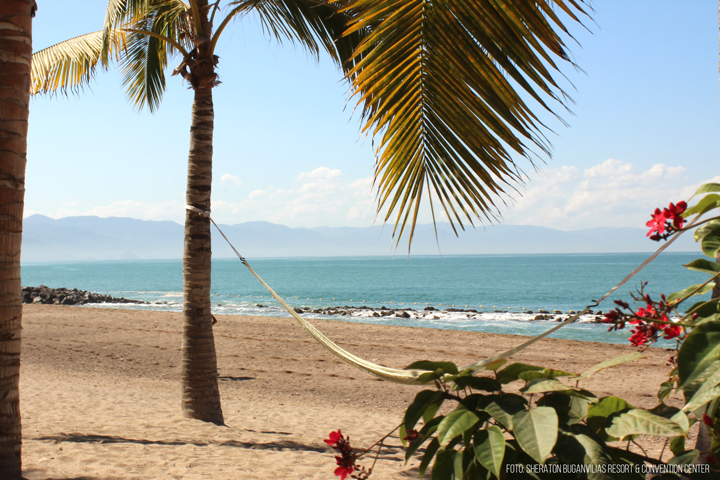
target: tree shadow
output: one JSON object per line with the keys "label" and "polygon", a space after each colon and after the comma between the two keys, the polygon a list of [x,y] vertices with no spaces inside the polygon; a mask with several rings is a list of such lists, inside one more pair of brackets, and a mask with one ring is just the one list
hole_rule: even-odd
{"label": "tree shadow", "polygon": [[253,442],[242,442],[233,440],[229,440],[217,442],[199,442],[176,440],[161,440],[139,439],[128,438],[116,436],[72,433],[73,434],[66,434],[38,437],[33,440],[60,442],[83,443],[112,444],[110,443],[130,443],[144,445],[180,446],[191,445],[202,447],[213,445],[247,449],[262,450],[274,450],[281,451],[285,450],[304,451],[311,451],[321,453],[328,451],[326,447],[307,445],[289,440],[266,442],[261,443]]}
{"label": "tree shadow", "polygon": [[218,380],[225,381],[239,381],[256,380],[256,378],[254,377],[248,377],[242,376],[244,377],[223,376],[218,376]]}
{"label": "tree shadow", "polygon": [[48,474],[47,470],[35,468],[24,468],[21,480],[40,480],[38,479],[47,480],[116,480],[118,477],[100,477],[84,476],[62,477],[56,477]]}

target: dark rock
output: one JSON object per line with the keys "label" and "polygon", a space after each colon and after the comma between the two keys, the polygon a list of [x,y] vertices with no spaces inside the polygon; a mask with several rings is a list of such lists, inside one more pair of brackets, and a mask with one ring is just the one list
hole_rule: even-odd
{"label": "dark rock", "polygon": [[426,311],[434,311],[437,309],[433,308],[435,307],[429,306],[423,309]]}
{"label": "dark rock", "polygon": [[300,308],[295,308],[294,311],[299,314],[305,313],[303,312],[305,311]]}
{"label": "dark rock", "polygon": [[147,304],[147,302],[122,298],[114,298],[109,295],[98,295],[88,291],[78,290],[76,287],[71,290],[66,288],[59,288],[53,289],[43,285],[39,287],[22,287],[22,294],[23,303],[57,304],[68,305],[80,305],[92,303],[118,303]]}
{"label": "dark rock", "polygon": [[548,314],[551,312],[540,309],[539,311],[538,309],[538,313],[543,314]]}
{"label": "dark rock", "polygon": [[400,318],[410,318],[410,314],[404,311],[400,311],[394,314],[396,315],[393,316]]}
{"label": "dark rock", "polygon": [[256,304],[256,307],[261,308],[267,308],[267,306],[260,304]]}

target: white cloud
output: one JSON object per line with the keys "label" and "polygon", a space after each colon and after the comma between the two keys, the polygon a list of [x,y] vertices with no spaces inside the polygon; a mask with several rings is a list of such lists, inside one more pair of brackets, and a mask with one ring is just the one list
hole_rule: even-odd
{"label": "white cloud", "polygon": [[371,187],[372,179],[347,180],[340,170],[320,167],[310,172],[304,172],[298,175],[295,181],[296,185],[290,188],[273,188],[254,190],[243,200],[236,202],[226,201],[222,199],[213,202],[215,219],[226,223],[236,223],[261,220],[293,226],[313,227],[318,226],[368,226],[372,224],[375,211]]}
{"label": "white cloud", "polygon": [[[560,166],[538,174],[502,210],[504,224],[540,225],[563,230],[610,226],[643,227],[654,208],[689,198],[702,182],[690,183],[684,167],[659,164],[638,172],[631,163],[610,159],[583,170],[573,166]],[[233,224],[249,221],[267,221],[295,227],[337,226],[370,226],[375,220],[377,206],[372,178],[348,179],[340,170],[320,167],[312,171],[299,174],[292,185],[279,188],[272,186],[254,190],[237,200],[238,190],[233,193],[216,190],[213,195],[213,218],[219,222]],[[184,202],[174,201],[152,204],[126,200],[84,210],[76,207],[75,202],[66,202],[57,212],[49,213],[27,210],[25,216],[40,213],[56,218],[79,215],[118,216],[154,220],[172,220],[182,224],[184,220]],[[431,223],[431,215],[426,192],[418,222]],[[436,201],[435,211],[439,221],[446,221],[440,205]],[[237,177],[227,174],[221,177],[222,181],[234,182]],[[379,215],[376,223],[381,224],[385,215]],[[720,182],[720,177],[706,180]]]}
{"label": "white cloud", "polygon": [[222,175],[220,179],[223,186],[231,186],[238,187],[242,185],[242,181],[236,176],[228,173]]}
{"label": "white cloud", "polygon": [[689,186],[685,168],[680,166],[674,167],[658,164],[645,171],[636,171],[632,165],[612,158],[582,171],[582,175],[575,167],[562,167],[548,170],[529,182],[523,194],[507,212],[504,216],[504,223],[517,224],[540,225],[567,230],[605,226],[628,227],[643,227],[651,211],[672,201],[687,200],[701,182]]}

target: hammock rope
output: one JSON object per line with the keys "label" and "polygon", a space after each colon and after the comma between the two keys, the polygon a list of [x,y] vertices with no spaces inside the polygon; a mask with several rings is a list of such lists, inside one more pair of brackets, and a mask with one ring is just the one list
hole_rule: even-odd
{"label": "hammock rope", "polygon": [[[186,209],[208,218],[216,228],[240,260],[277,301],[285,308],[290,315],[298,321],[305,331],[335,356],[347,363],[374,376],[399,384],[415,384],[417,377],[427,371],[423,370],[403,370],[379,365],[361,358],[343,349],[318,330],[309,322],[301,316],[290,306],[255,272],[247,261],[236,249],[212,218],[209,212],[187,204]],[[660,247],[652,255],[601,298],[581,311],[576,313],[552,328],[511,349],[462,368],[460,370],[470,369],[475,371],[484,369],[489,363],[512,356],[567,325],[574,322],[582,315],[588,313],[597,306],[619,288],[626,283],[650,263],[676,240],[683,232],[681,231]]]}

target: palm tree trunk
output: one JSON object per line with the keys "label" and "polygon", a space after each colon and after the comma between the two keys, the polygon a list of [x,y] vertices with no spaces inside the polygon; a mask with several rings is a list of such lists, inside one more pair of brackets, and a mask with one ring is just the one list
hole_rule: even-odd
{"label": "palm tree trunk", "polygon": [[[209,218],[188,210],[186,214],[183,266],[183,315],[182,370],[182,408],[184,416],[220,424],[224,423],[217,381],[217,365],[210,307],[211,273],[211,235]],[[187,191],[186,198],[187,204],[204,211],[210,211],[211,195],[214,113],[212,95],[212,85],[195,87],[191,126]]]}
{"label": "palm tree trunk", "polygon": [[21,422],[19,404],[19,391],[22,311],[21,296],[20,261],[24,199],[24,184],[26,160],[29,104],[30,71],[32,51],[32,16],[36,7],[34,0],[1,0],[0,5],[0,478],[11,480],[21,479]]}

